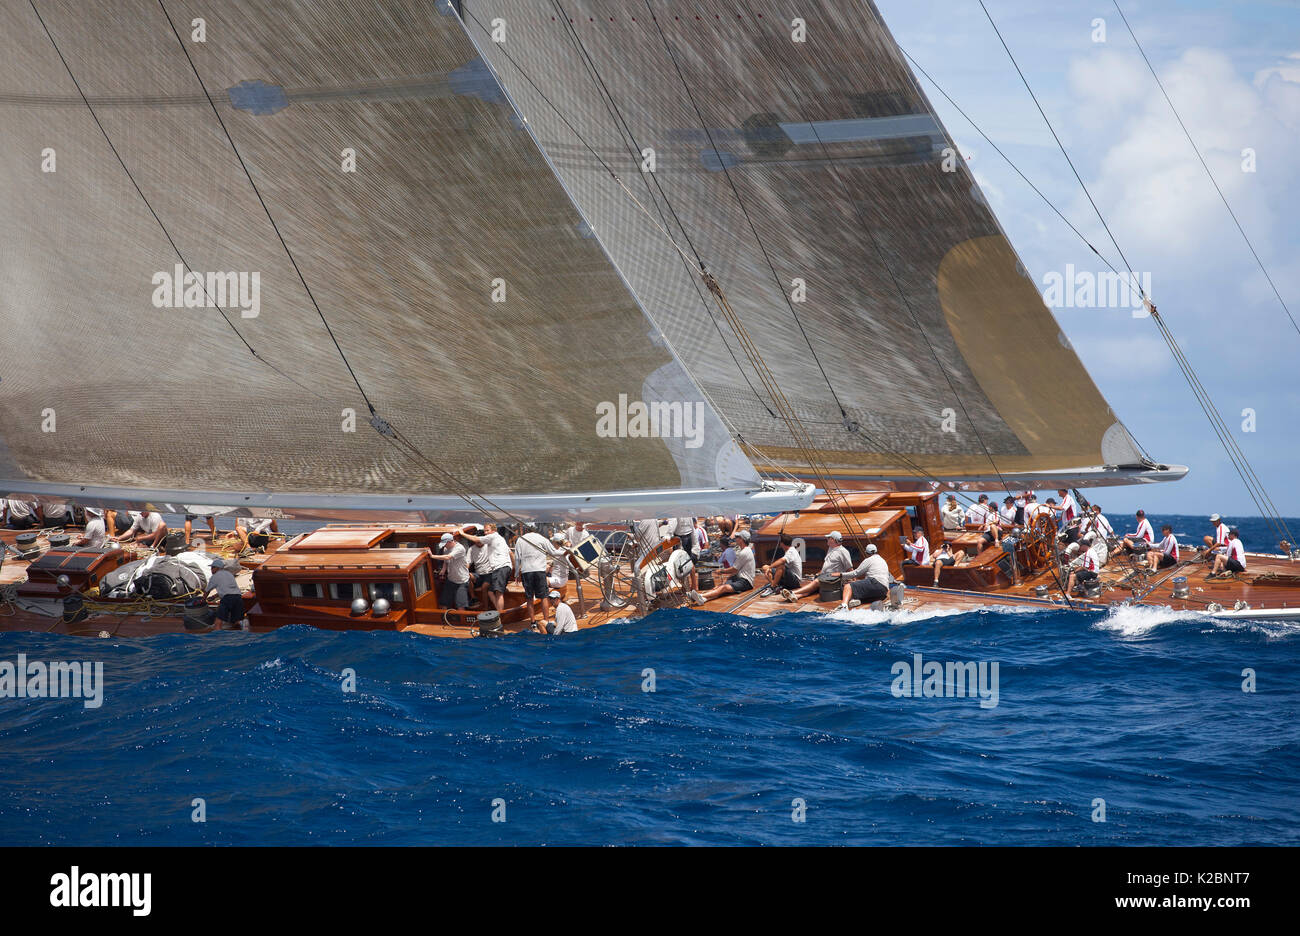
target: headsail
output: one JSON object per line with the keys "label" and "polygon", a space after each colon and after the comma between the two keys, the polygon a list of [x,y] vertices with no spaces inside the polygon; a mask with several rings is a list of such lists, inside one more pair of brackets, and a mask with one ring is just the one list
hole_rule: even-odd
{"label": "headsail", "polygon": [[[59,0],[0,4],[7,54],[0,64],[0,226],[5,238],[0,274],[0,493],[46,493],[72,497],[340,510],[464,512],[463,491],[484,492],[500,506],[545,517],[585,509],[614,516],[740,508],[765,485],[649,321],[448,7],[411,0],[199,4],[140,0],[100,7]],[[368,400],[408,445],[369,428]],[[806,503],[811,491],[772,495],[773,505]]]}
{"label": "headsail", "polygon": [[740,337],[726,330],[695,281],[697,258],[725,285],[740,318],[837,479],[957,477],[987,483],[1100,484],[1178,478],[1186,469],[1151,464],[1106,403],[1053,318],[872,4],[814,0],[800,6],[794,24],[788,6],[767,1],[613,4],[591,0],[475,0],[463,9],[467,30],[498,74],[626,278],[693,376],[750,446],[760,468],[804,468],[760,388],[746,382]]}

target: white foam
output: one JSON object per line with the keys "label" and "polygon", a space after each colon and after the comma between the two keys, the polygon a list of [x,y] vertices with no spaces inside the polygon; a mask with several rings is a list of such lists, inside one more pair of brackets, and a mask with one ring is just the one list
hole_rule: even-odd
{"label": "white foam", "polygon": [[832,611],[827,614],[831,618],[856,624],[871,625],[903,625],[922,621],[975,613],[1020,614],[1028,614],[1056,610],[1048,607],[986,605],[977,607],[957,608],[947,607],[911,610],[906,608],[896,611],[874,611],[867,607],[861,607],[843,611]]}
{"label": "white foam", "polygon": [[1270,639],[1281,639],[1300,636],[1300,625],[1277,621],[1258,621],[1240,618],[1217,618],[1208,613],[1189,610],[1175,610],[1168,606],[1149,606],[1119,605],[1111,608],[1104,618],[1094,623],[1094,627],[1117,634],[1122,637],[1142,637],[1164,625],[1182,623],[1199,623],[1209,632],[1215,629],[1247,631],[1263,634]]}
{"label": "white foam", "polygon": [[1093,626],[1099,629],[1117,633],[1125,638],[1146,635],[1161,625],[1182,622],[1199,621],[1212,622],[1208,616],[1202,613],[1193,611],[1176,611],[1168,606],[1149,606],[1121,605],[1111,608],[1103,619],[1095,622]]}

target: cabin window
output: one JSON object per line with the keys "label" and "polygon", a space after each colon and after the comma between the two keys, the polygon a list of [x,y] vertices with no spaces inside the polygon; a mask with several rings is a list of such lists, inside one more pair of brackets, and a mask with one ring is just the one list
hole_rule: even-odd
{"label": "cabin window", "polygon": [[400,583],[370,583],[369,588],[369,597],[372,602],[382,598],[387,600],[392,604],[401,603],[403,599]]}
{"label": "cabin window", "polygon": [[291,597],[300,598],[324,598],[324,589],[320,584],[314,583],[291,583],[289,588]]}
{"label": "cabin window", "polygon": [[428,570],[427,564],[421,564],[415,568],[413,578],[414,586],[414,590],[417,597],[426,594],[430,589]]}
{"label": "cabin window", "polygon": [[329,597],[334,600],[344,600],[350,602],[358,598],[363,598],[367,595],[364,586],[359,583],[329,583]]}

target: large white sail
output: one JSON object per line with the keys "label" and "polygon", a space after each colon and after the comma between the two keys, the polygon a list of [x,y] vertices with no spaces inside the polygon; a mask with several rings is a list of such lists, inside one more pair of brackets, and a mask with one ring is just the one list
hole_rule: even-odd
{"label": "large white sail", "polygon": [[840,479],[941,478],[1000,485],[1017,479],[1036,486],[1169,480],[1186,469],[1149,463],[1099,392],[1040,296],[877,12],[869,1],[813,0],[793,6],[767,0],[615,3],[598,0],[474,0],[460,8],[468,32],[488,59],[639,298],[698,382],[752,447],[761,468],[803,470],[806,462],[762,387],[747,380],[741,341],[697,284],[696,261],[706,262],[833,474]]}
{"label": "large white sail", "polygon": [[[209,5],[149,0],[102,4],[47,0],[0,1],[0,233],[0,493],[47,493],[86,501],[141,500],[335,513],[347,508],[456,516],[490,504],[540,517],[585,511],[609,517],[800,505],[812,492],[764,483],[648,318],[448,8],[417,0],[263,0]],[[390,436],[371,428],[368,402],[388,427]]]}

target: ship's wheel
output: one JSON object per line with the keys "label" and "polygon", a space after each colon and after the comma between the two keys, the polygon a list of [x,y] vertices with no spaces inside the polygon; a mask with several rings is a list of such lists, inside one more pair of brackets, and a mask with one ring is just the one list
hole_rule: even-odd
{"label": "ship's wheel", "polygon": [[1024,540],[1025,558],[1029,570],[1040,570],[1053,560],[1057,533],[1057,527],[1054,517],[1045,512],[1039,514],[1027,525]]}

